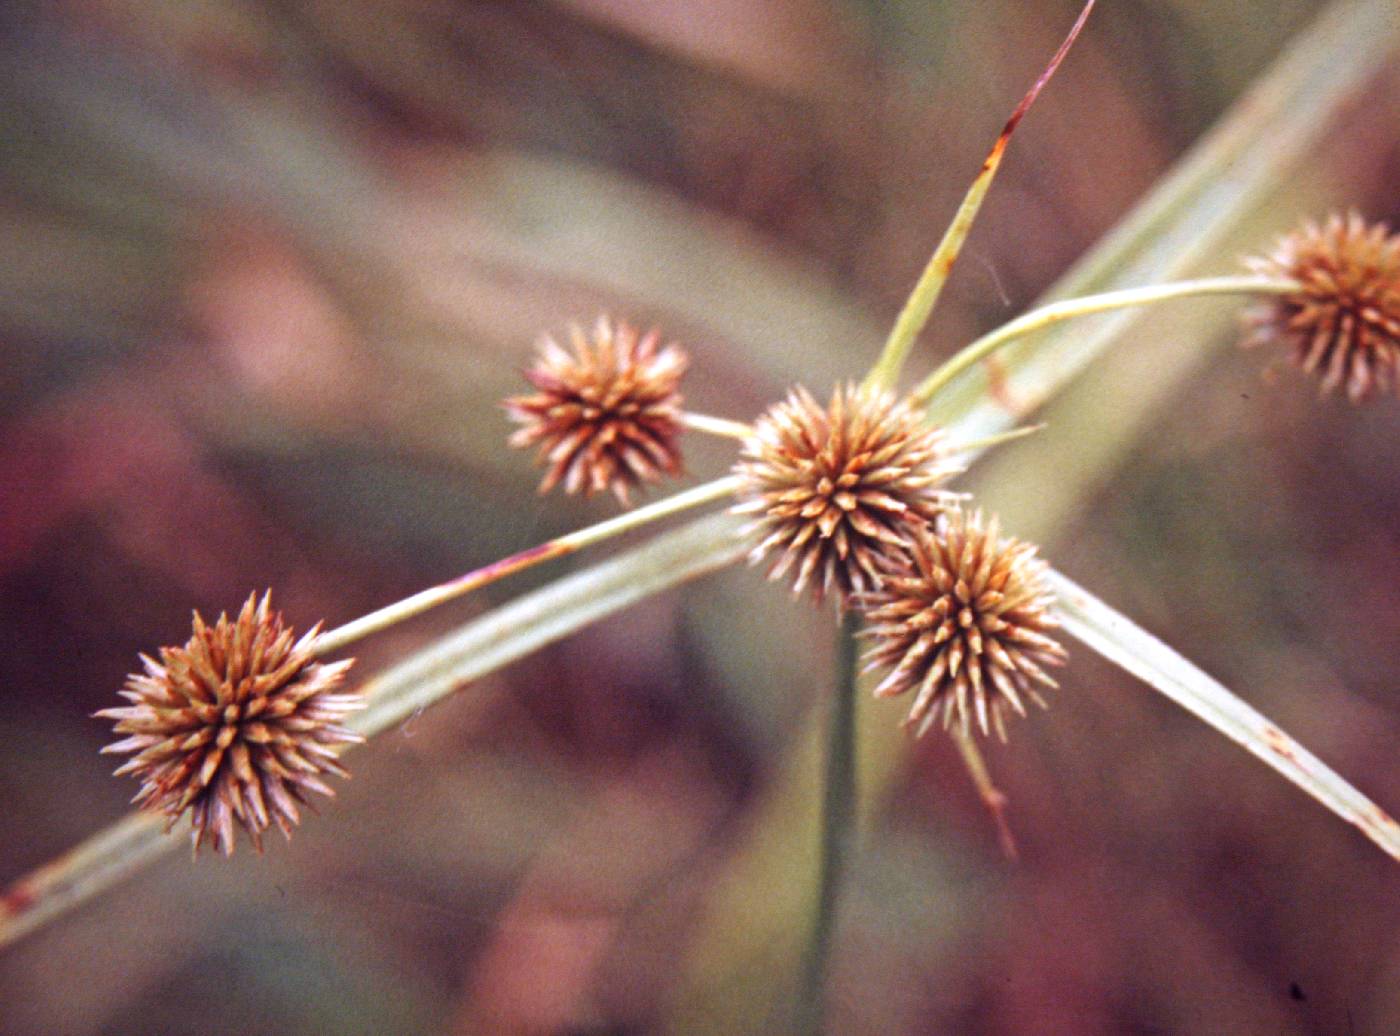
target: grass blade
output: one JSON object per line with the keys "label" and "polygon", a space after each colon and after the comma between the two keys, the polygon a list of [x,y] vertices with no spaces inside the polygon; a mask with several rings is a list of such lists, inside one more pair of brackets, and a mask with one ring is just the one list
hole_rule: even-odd
{"label": "grass blade", "polygon": [[1164,643],[1060,573],[1051,570],[1046,576],[1057,597],[1057,615],[1066,631],[1105,658],[1133,674],[1250,752],[1340,817],[1353,824],[1392,857],[1400,861],[1400,825],[1325,764],[1250,705]]}
{"label": "grass blade", "polygon": [[1096,0],[1088,0],[1071,30],[1039,78],[1018,104],[1002,130],[896,320],[882,353],[865,379],[867,384],[892,389],[915,341],[925,326],[959,255],[1003,158],[1011,137],[1019,123],[1069,52],[1094,6]]}

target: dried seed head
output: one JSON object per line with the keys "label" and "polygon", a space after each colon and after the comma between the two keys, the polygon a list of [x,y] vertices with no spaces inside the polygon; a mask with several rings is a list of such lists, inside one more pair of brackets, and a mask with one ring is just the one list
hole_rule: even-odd
{"label": "dried seed head", "polygon": [[271,612],[268,593],[259,601],[254,593],[232,623],[223,613],[211,628],[195,611],[192,638],[182,647],[161,647],[160,662],[142,654],[144,672],[130,674],[121,694],[131,705],[101,710],[94,715],[115,720],[115,732],[129,736],[102,749],[103,753],[132,753],[115,774],[134,774],[144,783],[133,801],[144,809],[169,816],[168,828],[189,808],[196,854],[208,834],[215,849],[228,856],[234,850],[235,822],[244,828],[260,853],[263,833],[274,822],[288,839],[307,791],[333,795],[322,774],[349,775],[335,759],[340,746],[364,740],[340,724],[347,714],[364,706],[360,694],[337,690],[353,660],[324,664],[313,661],[309,648],[319,630],[319,624],[296,643],[280,612]]}
{"label": "dried seed head", "polygon": [[1281,343],[1288,347],[1295,363],[1307,372],[1319,374],[1323,393],[1343,388],[1353,402],[1362,401],[1377,391],[1400,390],[1400,235],[1391,235],[1385,223],[1368,226],[1355,211],[1347,216],[1334,215],[1321,227],[1311,223],[1281,239],[1271,254],[1246,261],[1254,272],[1298,281],[1301,290],[1261,302],[1247,310],[1245,347]]}
{"label": "dried seed head", "polygon": [[796,566],[793,588],[799,594],[811,581],[817,601],[834,592],[843,606],[850,595],[875,588],[883,570],[905,550],[911,538],[957,498],[939,486],[962,469],[952,461],[941,430],[925,425],[918,411],[886,392],[846,386],[834,389],[829,406],[823,408],[804,388],[797,388],[758,419],[734,470],[741,480],[735,512],[756,516],[744,532],[761,538],[749,557],[753,564],[774,549],[782,553],[768,575],[775,580]]}
{"label": "dried seed head", "polygon": [[1043,583],[1044,562],[1036,559],[1034,546],[1000,537],[996,519],[985,525],[980,512],[970,515],[957,508],[940,521],[940,530],[920,532],[901,572],[887,576],[880,589],[856,599],[870,625],[861,635],[875,642],[865,657],[866,670],[894,666],[873,693],[882,698],[918,689],[905,725],[916,724],[920,737],[939,719],[947,730],[955,719],[963,733],[969,733],[973,720],[985,736],[990,722],[1005,741],[1005,714],[1010,709],[1024,716],[1026,699],[1045,706],[1036,686],[1057,686],[1041,667],[1062,664],[1068,654],[1046,633],[1057,625],[1049,613],[1053,600]]}
{"label": "dried seed head", "polygon": [[681,472],[681,459],[677,439],[681,429],[679,383],[689,361],[684,349],[674,343],[661,348],[657,330],[642,336],[624,322],[614,327],[606,317],[599,317],[591,342],[577,325],[570,329],[572,355],[546,336],[537,361],[525,374],[537,392],[504,401],[511,418],[522,425],[508,440],[515,448],[539,444],[538,463],[549,468],[539,488],[542,494],[562,482],[566,492],[587,494],[610,488],[625,506],[632,487]]}

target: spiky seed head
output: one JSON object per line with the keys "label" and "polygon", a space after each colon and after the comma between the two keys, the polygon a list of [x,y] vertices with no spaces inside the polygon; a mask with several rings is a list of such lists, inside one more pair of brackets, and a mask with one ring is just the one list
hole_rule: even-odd
{"label": "spiky seed head", "polygon": [[543,494],[562,482],[566,492],[587,495],[609,488],[624,506],[629,503],[629,491],[640,484],[681,472],[681,457],[677,441],[680,431],[681,398],[677,387],[688,365],[688,354],[674,342],[662,348],[657,330],[641,335],[629,325],[600,317],[590,338],[576,325],[570,328],[571,353],[549,337],[543,338],[535,364],[524,373],[537,391],[504,401],[510,417],[522,425],[508,440],[513,447],[539,446],[537,462],[549,468],[538,490]]}
{"label": "spiky seed head", "polygon": [[143,672],[130,674],[121,695],[130,705],[100,710],[95,716],[116,720],[115,733],[129,735],[101,751],[132,755],[115,773],[135,775],[143,784],[133,801],[143,809],[168,816],[167,830],[189,809],[195,853],[208,835],[216,851],[229,855],[234,849],[236,823],[244,829],[260,853],[263,832],[274,823],[289,839],[307,792],[334,795],[323,774],[349,775],[336,759],[340,746],[364,740],[340,724],[348,714],[363,707],[361,695],[339,689],[353,659],[326,664],[313,661],[310,646],[320,630],[319,624],[299,640],[270,607],[270,594],[250,596],[233,622],[223,613],[211,627],[195,611],[192,636],[183,647],[161,647],[159,661],[142,654]]}
{"label": "spiky seed head", "polygon": [[1035,557],[1035,547],[1012,538],[1000,538],[997,519],[985,523],[980,511],[969,515],[959,507],[948,512],[936,530],[922,530],[915,536],[903,570],[886,577],[879,589],[856,598],[869,624],[861,635],[875,642],[865,657],[866,671],[892,667],[873,693],[879,698],[917,691],[906,721],[920,737],[938,721],[948,730],[955,721],[965,735],[975,726],[985,736],[992,726],[1004,742],[1007,711],[1025,716],[1027,701],[1046,705],[1037,688],[1057,686],[1043,667],[1062,664],[1068,655],[1048,634],[1057,624],[1050,613],[1053,598],[1044,585],[1045,563]]}
{"label": "spiky seed head", "polygon": [[768,576],[775,580],[794,570],[793,592],[799,594],[810,584],[818,602],[833,593],[843,607],[851,594],[875,589],[885,568],[904,551],[913,535],[934,520],[957,496],[939,487],[962,468],[953,462],[942,431],[925,424],[917,410],[891,393],[848,385],[836,388],[825,408],[800,386],[771,408],[754,425],[735,470],[741,482],[734,512],[754,516],[744,533],[759,539],[750,556],[751,564],[776,551],[780,553]]}
{"label": "spiky seed head", "polygon": [[1354,211],[1344,217],[1335,213],[1321,226],[1311,223],[1281,238],[1271,254],[1246,260],[1250,268],[1261,275],[1297,280],[1300,290],[1263,301],[1246,311],[1246,347],[1281,344],[1287,347],[1296,365],[1320,377],[1322,393],[1343,389],[1352,402],[1361,402],[1377,391],[1400,390],[1400,259],[1400,235],[1392,235],[1385,223],[1369,225]]}

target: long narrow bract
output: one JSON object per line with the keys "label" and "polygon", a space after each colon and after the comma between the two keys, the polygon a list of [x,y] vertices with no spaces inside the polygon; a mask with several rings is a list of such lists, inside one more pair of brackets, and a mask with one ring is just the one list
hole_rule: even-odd
{"label": "long narrow bract", "polygon": [[865,385],[892,389],[914,342],[925,326],[958,257],[987,192],[998,170],[1011,137],[1017,126],[1062,62],[1080,33],[1096,1],[1088,0],[1071,30],[1045,69],[1011,114],[895,322],[882,353],[865,379]]}
{"label": "long narrow bract", "polygon": [[1353,824],[1392,857],[1400,861],[1400,824],[1267,718],[1177,652],[1059,572],[1050,571],[1046,577],[1057,598],[1056,613],[1065,631],[1093,650],[1145,682],[1241,746],[1345,820]]}

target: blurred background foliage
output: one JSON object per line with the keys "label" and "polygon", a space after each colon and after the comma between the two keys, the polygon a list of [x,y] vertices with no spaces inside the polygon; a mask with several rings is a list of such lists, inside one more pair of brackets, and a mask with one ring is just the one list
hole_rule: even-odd
{"label": "blurred background foliage", "polygon": [[[344,0],[51,1],[0,8],[0,687],[0,883],[15,878],[121,814],[133,787],[110,779],[93,710],[108,705],[138,652],[187,637],[189,608],[216,613],[269,584],[294,623],[336,622],[611,512],[608,501],[539,500],[528,457],[506,451],[501,409],[538,334],[606,310],[679,337],[694,354],[686,395],[693,408],[744,420],[798,379],[818,388],[863,371],[996,130],[1072,21],[1078,2],[972,4],[859,0],[559,0],[555,3]],[[349,758],[356,779],[289,845],[225,861],[173,858],[0,956],[0,1032],[238,1032],[636,1033],[666,1029],[712,885],[751,840],[753,819],[794,731],[830,686],[831,624],[750,571],[735,570],[651,600],[475,685]],[[1054,706],[991,753],[1023,855],[1010,864],[948,743],[919,744],[873,811],[837,936],[835,1031],[876,1033],[1383,1033],[1400,1031],[1400,913],[1393,865],[1359,836],[1194,721],[1080,649]],[[1115,389],[1092,382],[1051,413],[1051,431],[990,461],[983,484],[1013,532],[1046,536],[1045,554],[1252,700],[1384,805],[1397,806],[1400,491],[1395,400],[1359,411],[1223,347],[1161,406],[1139,409],[1129,340]],[[1125,0],[1105,5],[1019,136],[913,370],[1016,313],[1108,229],[1322,7],[1303,0]],[[1400,86],[1387,74],[1360,98],[1251,231],[1257,243],[1342,198],[1376,218],[1399,218]],[[364,673],[552,573],[530,574],[365,645]],[[694,440],[687,461],[697,478],[724,471],[730,447]],[[1081,445],[1101,461],[1063,500],[1054,490]],[[734,997],[764,997],[756,962],[736,952]],[[794,845],[789,885],[811,882],[811,847]],[[866,721],[895,723],[894,703],[865,711]]]}

